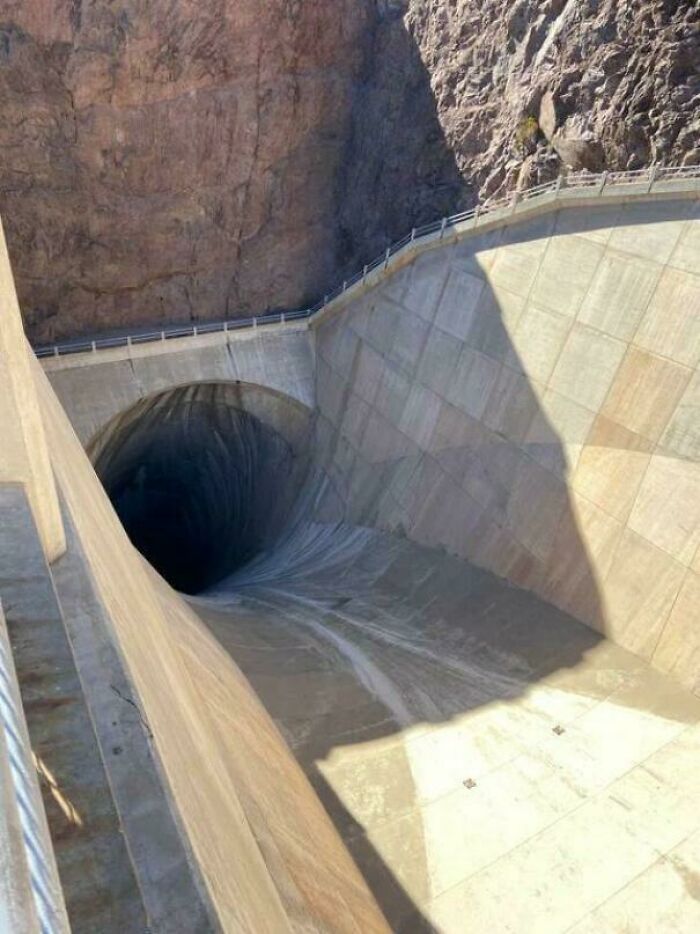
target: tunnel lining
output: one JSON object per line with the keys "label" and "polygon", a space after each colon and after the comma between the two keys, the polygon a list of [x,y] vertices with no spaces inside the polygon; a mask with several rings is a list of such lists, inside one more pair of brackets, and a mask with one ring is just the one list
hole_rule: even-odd
{"label": "tunnel lining", "polygon": [[217,583],[264,549],[284,524],[308,469],[310,410],[284,395],[249,383],[196,383],[169,389],[140,401],[99,431],[87,448],[94,466],[133,544],[174,588],[193,595]]}

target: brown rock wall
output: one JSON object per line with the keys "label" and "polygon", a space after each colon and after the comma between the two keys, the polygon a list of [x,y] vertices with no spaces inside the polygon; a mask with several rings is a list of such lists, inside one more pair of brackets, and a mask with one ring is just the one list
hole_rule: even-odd
{"label": "brown rock wall", "polygon": [[0,198],[31,336],[40,340],[115,327],[242,314],[276,305],[295,306],[321,289],[334,270],[334,191],[336,167],[343,151],[353,79],[359,63],[368,14],[365,3],[352,0],[208,0],[204,4],[182,0],[126,0],[122,3],[0,2],[0,96],[2,103]]}

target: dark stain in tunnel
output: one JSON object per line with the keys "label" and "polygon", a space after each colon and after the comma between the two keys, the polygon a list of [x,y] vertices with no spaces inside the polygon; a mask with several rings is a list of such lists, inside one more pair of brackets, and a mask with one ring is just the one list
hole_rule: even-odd
{"label": "dark stain in tunnel", "polygon": [[286,489],[298,472],[297,457],[288,439],[250,412],[231,404],[232,396],[209,386],[175,388],[143,406],[143,411],[115,429],[99,453],[94,466],[131,541],[152,566],[178,591],[194,595],[213,585],[258,554],[285,516]]}

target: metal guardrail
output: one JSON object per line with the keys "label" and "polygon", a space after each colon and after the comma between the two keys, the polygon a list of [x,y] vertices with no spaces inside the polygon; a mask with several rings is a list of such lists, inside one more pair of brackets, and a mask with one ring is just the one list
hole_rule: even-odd
{"label": "metal guardrail", "polygon": [[41,795],[4,616],[0,604],[0,931],[27,934],[68,934],[70,929]]}
{"label": "metal guardrail", "polygon": [[628,171],[593,173],[572,173],[522,191],[517,191],[503,198],[491,200],[474,208],[412,229],[410,233],[391,245],[379,256],[322,298],[319,302],[307,308],[293,311],[267,313],[257,316],[185,326],[179,325],[160,330],[86,340],[71,341],[34,347],[36,355],[41,358],[87,352],[212,333],[259,327],[311,318],[334,300],[360,282],[364,282],[373,271],[381,267],[386,269],[394,256],[413,243],[438,233],[441,239],[448,230],[472,221],[474,227],[493,220],[494,216],[506,218],[524,203],[560,197],[562,192],[591,190],[600,197],[607,193],[618,195],[623,188],[640,188],[647,194],[663,183],[700,178],[700,166],[668,167],[653,167],[648,169]]}

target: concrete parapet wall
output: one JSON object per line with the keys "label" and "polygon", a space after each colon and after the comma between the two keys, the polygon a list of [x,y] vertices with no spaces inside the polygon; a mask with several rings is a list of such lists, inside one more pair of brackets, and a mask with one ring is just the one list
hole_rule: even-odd
{"label": "concrete parapet wall", "polygon": [[2,427],[2,444],[0,448],[0,482],[16,482],[24,485],[39,532],[46,557],[50,562],[65,551],[65,540],[53,476],[30,367],[31,351],[25,338],[4,235],[0,225],[0,423]]}
{"label": "concrete parapet wall", "polygon": [[[52,916],[68,915],[73,931],[99,930],[108,934],[129,930],[142,930],[148,921],[111,791],[101,750],[61,606],[24,489],[19,485],[0,485],[0,589],[21,697],[13,699],[16,712],[23,708],[29,735],[15,752],[15,761],[24,752],[25,760],[20,767],[26,777],[23,793],[31,808],[28,826],[38,828],[26,837],[30,849],[40,857],[36,878],[47,878],[38,888],[42,930],[54,930]],[[51,877],[52,854],[43,843],[43,813],[31,803],[31,783],[39,778],[66,909]],[[17,716],[9,734],[22,735]],[[116,905],[112,894],[115,890],[121,894]]]}
{"label": "concrete parapet wall", "polygon": [[139,401],[162,391],[199,382],[242,382],[254,384],[280,392],[309,407],[314,406],[314,362],[313,335],[305,323],[297,325],[271,326],[261,330],[208,334],[107,350],[94,354],[81,354],[45,359],[42,364],[79,437],[85,444],[115,416]]}
{"label": "concrete parapet wall", "polygon": [[318,457],[334,483],[322,513],[400,531],[422,543],[443,547],[529,589],[699,690],[700,635],[693,617],[700,598],[700,415],[700,211],[696,199],[591,205],[585,211],[561,209],[490,230],[421,255],[361,297],[325,317],[317,327]]}
{"label": "concrete parapet wall", "polygon": [[657,183],[650,189],[648,185],[620,186],[573,188],[544,192],[535,197],[523,197],[524,193],[514,193],[518,197],[507,207],[490,207],[484,210],[476,209],[471,217],[457,221],[444,231],[440,229],[413,239],[405,238],[405,245],[391,256],[388,263],[375,264],[358,282],[318,309],[309,320],[314,328],[346,306],[382,283],[385,279],[416,260],[422,254],[467,240],[477,240],[487,233],[492,234],[519,223],[564,210],[573,210],[580,216],[598,211],[603,207],[620,209],[624,206],[698,199],[700,192],[700,185],[695,177],[683,180]]}
{"label": "concrete parapet wall", "polygon": [[[3,685],[0,699],[0,931],[34,934],[49,930],[54,934],[69,934],[69,925],[37,775],[32,760],[33,752],[23,709],[4,611],[0,599],[0,677]],[[5,520],[7,516],[3,501],[8,490],[0,488],[0,506]],[[25,497],[15,486],[9,491],[11,498]]]}

